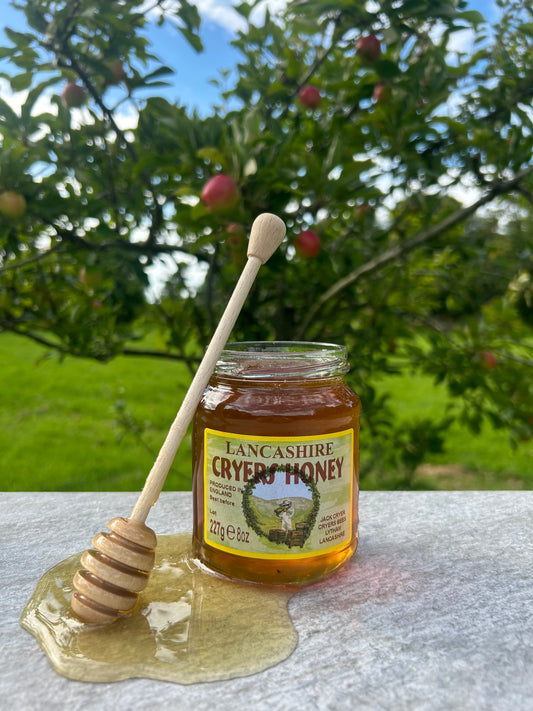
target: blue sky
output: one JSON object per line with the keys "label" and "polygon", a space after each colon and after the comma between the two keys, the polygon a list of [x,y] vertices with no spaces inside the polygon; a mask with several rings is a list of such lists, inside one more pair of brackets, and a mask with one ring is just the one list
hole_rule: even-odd
{"label": "blue sky", "polygon": [[[202,14],[202,23],[201,34],[205,50],[201,55],[194,52],[180,34],[167,23],[159,28],[153,23],[148,35],[153,44],[154,51],[162,60],[166,64],[175,70],[171,88],[165,92],[169,98],[174,99],[190,107],[195,107],[202,113],[207,112],[211,106],[219,101],[219,89],[211,84],[208,80],[220,77],[220,71],[232,68],[239,57],[237,51],[229,45],[239,18],[231,9],[231,0],[200,0],[197,4]],[[24,30],[24,15],[6,4],[3,8],[3,27],[7,26],[17,30]],[[479,10],[489,19],[493,19],[496,12],[495,0],[472,0],[468,3],[470,8]],[[282,4],[282,0],[272,0],[269,4],[274,6]],[[4,33],[0,31],[0,43],[4,42]]]}

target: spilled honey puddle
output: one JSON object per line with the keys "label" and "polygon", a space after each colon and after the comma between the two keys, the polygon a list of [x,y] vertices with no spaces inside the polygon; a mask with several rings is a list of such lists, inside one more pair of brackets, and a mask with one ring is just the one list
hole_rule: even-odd
{"label": "spilled honey puddle", "polygon": [[95,626],[82,623],[71,613],[69,601],[72,591],[72,578],[79,565],[79,555],[72,556],[48,571],[40,580],[21,617],[21,626],[36,637],[54,669],[68,678],[92,682],[109,682],[135,677],[143,677],[186,684],[229,679],[260,672],[286,659],[297,646],[297,635],[287,609],[288,601],[295,591],[234,582],[206,573],[190,560],[191,533],[158,536],[155,566],[146,589],[140,596],[139,606],[135,613],[107,626]]}

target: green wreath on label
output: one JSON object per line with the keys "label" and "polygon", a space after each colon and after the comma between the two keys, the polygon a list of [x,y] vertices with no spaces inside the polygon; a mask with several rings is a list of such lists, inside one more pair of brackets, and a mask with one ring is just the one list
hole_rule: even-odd
{"label": "green wreath on label", "polygon": [[247,524],[259,537],[267,537],[267,533],[262,529],[259,523],[256,512],[251,505],[251,498],[256,485],[269,473],[280,472],[297,474],[299,478],[307,487],[311,491],[312,499],[312,507],[305,521],[306,525],[305,540],[308,538],[314,526],[320,507],[320,493],[316,483],[313,478],[301,472],[296,468],[285,465],[278,465],[274,468],[265,469],[256,473],[244,486],[242,492],[242,509]]}

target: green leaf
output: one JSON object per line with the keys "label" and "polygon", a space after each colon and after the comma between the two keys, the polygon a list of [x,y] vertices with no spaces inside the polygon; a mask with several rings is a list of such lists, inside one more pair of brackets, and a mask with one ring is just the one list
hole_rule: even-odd
{"label": "green leaf", "polygon": [[401,73],[400,69],[396,63],[387,59],[383,59],[378,61],[373,65],[376,71],[381,78],[388,79],[396,77],[400,75]]}
{"label": "green leaf", "polygon": [[14,91],[22,91],[28,89],[31,85],[33,77],[33,72],[26,72],[15,76],[11,77],[11,86]]}
{"label": "green leaf", "polygon": [[53,77],[41,82],[31,89],[24,103],[21,108],[21,119],[23,124],[27,125],[30,119],[31,112],[36,102],[47,87],[57,83],[57,77]]}
{"label": "green leaf", "polygon": [[244,139],[244,144],[249,144],[259,137],[261,132],[261,117],[259,111],[253,109],[246,114],[243,121]]}
{"label": "green leaf", "polygon": [[431,124],[437,124],[441,123],[447,126],[454,132],[461,135],[467,135],[467,128],[464,123],[459,121],[455,120],[448,116],[431,116]]}
{"label": "green leaf", "polygon": [[167,75],[175,73],[173,69],[165,65],[163,65],[158,67],[154,70],[147,74],[142,78],[146,81],[151,80],[158,77]]}
{"label": "green leaf", "polygon": [[401,7],[402,13],[406,17],[419,15],[425,17],[432,15],[431,8],[431,4],[423,0],[404,0]]}
{"label": "green leaf", "polygon": [[201,17],[195,4],[188,3],[188,0],[181,0],[179,4],[179,9],[177,14],[188,28],[197,29],[200,27]]}
{"label": "green leaf", "polygon": [[458,14],[457,19],[463,19],[472,24],[475,25],[486,22],[485,18],[480,11],[470,10],[468,11],[463,11]]}
{"label": "green leaf", "polygon": [[246,2],[243,2],[238,5],[234,6],[234,10],[243,17],[248,20],[251,13],[253,9],[251,5]]}
{"label": "green leaf", "polygon": [[150,80],[149,82],[146,82],[146,85],[151,87],[149,88],[160,87],[165,87],[172,86],[172,83],[168,81],[155,80],[155,81]]}
{"label": "green leaf", "polygon": [[17,46],[23,45],[27,45],[32,42],[36,38],[30,33],[24,33],[16,31],[8,27],[4,27],[4,32],[8,38],[10,40]]}
{"label": "green leaf", "polygon": [[533,36],[533,22],[527,22],[529,23],[524,23],[520,25],[520,27],[521,31],[531,37]]}
{"label": "green leaf", "polygon": [[195,221],[199,220],[209,214],[207,209],[203,203],[200,200],[196,205],[192,206],[189,214],[192,220]]}
{"label": "green leaf", "polygon": [[33,7],[27,5],[25,9],[26,15],[28,22],[29,26],[36,30],[40,33],[45,34],[47,30],[48,26],[48,22],[44,16],[37,7]]}
{"label": "green leaf", "polygon": [[202,160],[206,160],[213,164],[221,164],[224,168],[227,162],[225,156],[218,148],[211,146],[207,146],[200,149],[196,152],[196,156]]}
{"label": "green leaf", "polygon": [[179,27],[178,29],[192,47],[198,53],[203,52],[203,44],[200,37],[196,33],[185,27]]}
{"label": "green leaf", "polygon": [[18,115],[13,111],[7,102],[0,98],[0,120],[2,120],[5,125],[13,129],[17,129],[20,123],[20,119]]}
{"label": "green leaf", "polygon": [[243,176],[248,177],[257,173],[258,166],[257,165],[257,161],[252,156],[246,163],[243,169]]}
{"label": "green leaf", "polygon": [[197,190],[189,186],[181,186],[181,187],[177,189],[174,193],[176,197],[185,197],[196,196],[197,194]]}
{"label": "green leaf", "polygon": [[340,133],[336,133],[330,143],[328,151],[326,158],[324,162],[324,168],[327,173],[333,166],[336,159],[336,155],[339,144],[340,137]]}

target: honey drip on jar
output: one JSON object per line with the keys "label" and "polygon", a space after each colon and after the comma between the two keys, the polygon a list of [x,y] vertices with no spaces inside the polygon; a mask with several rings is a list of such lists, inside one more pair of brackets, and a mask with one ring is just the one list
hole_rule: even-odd
{"label": "honey drip on jar", "polygon": [[141,594],[138,607],[131,616],[126,616],[107,626],[86,625],[73,616],[69,602],[72,591],[72,577],[79,564],[79,555],[72,556],[51,569],[42,577],[21,616],[21,626],[35,636],[56,672],[72,679],[91,682],[110,682],[139,676],[184,684],[231,679],[260,672],[286,659],[296,647],[297,637],[286,606],[294,590],[238,583],[206,572],[191,559],[191,533],[159,536],[155,566],[146,590]]}

